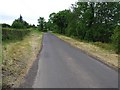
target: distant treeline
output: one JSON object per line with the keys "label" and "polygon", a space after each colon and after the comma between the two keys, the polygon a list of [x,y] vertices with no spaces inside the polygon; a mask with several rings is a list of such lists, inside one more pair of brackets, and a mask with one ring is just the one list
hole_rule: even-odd
{"label": "distant treeline", "polygon": [[117,53],[120,52],[120,2],[77,2],[74,4],[72,4],[71,9],[67,10],[60,11],[57,13],[52,13],[49,15],[49,19],[46,23],[47,30],[50,30],[58,33],[61,34],[78,38],[84,40],[95,42],[112,43],[114,43],[113,44],[115,48]]}
{"label": "distant treeline", "polygon": [[14,20],[12,24],[13,25],[11,25],[4,23],[2,24],[2,28],[9,28],[22,29],[31,28],[35,28],[36,26],[34,24],[32,25],[23,20],[22,15],[21,17],[21,14],[19,18]]}

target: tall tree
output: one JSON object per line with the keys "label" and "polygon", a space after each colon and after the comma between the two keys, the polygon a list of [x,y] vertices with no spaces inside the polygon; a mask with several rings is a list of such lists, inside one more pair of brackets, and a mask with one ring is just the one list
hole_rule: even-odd
{"label": "tall tree", "polygon": [[65,34],[65,30],[68,24],[67,17],[68,12],[69,14],[69,10],[62,10],[64,11],[60,11],[56,14],[54,14],[54,17],[52,19],[53,23],[57,25],[59,29],[59,31],[58,32],[62,34]]}
{"label": "tall tree", "polygon": [[57,27],[59,27],[57,32],[63,34],[70,36],[73,36],[78,38],[96,42],[96,41],[105,42],[111,42],[111,35],[113,34],[114,30],[117,26],[120,26],[120,2],[78,2],[74,4],[72,4],[71,10],[64,10],[57,13],[53,13],[50,15],[53,22],[50,22],[57,25]]}
{"label": "tall tree", "polygon": [[40,24],[38,26],[39,30],[44,31],[45,29],[45,21],[44,17],[40,17],[38,20],[38,24]]}

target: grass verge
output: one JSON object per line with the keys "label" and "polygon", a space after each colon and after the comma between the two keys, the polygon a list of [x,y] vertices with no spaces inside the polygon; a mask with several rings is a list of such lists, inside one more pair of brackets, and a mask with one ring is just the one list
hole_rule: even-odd
{"label": "grass verge", "polygon": [[3,80],[2,83],[3,83],[2,87],[5,88],[18,87],[21,83],[21,82],[25,81],[23,79],[24,77],[27,73],[29,69],[32,65],[34,61],[37,57],[36,57],[39,52],[39,51],[41,47],[42,35],[43,34],[37,31],[32,31],[26,36],[25,36],[23,40],[19,41],[12,43],[14,42],[7,44],[8,43],[3,43],[2,48],[3,52],[2,53],[2,61],[3,59],[2,69],[3,77],[2,75]]}
{"label": "grass verge", "polygon": [[61,39],[67,42],[71,45],[80,49],[85,52],[91,56],[95,57],[96,58],[102,62],[116,69],[118,69],[118,54],[116,54],[114,50],[113,50],[111,45],[98,42],[94,43],[93,42],[91,43],[79,40],[74,39],[66,36],[54,33],[54,35],[55,35]]}

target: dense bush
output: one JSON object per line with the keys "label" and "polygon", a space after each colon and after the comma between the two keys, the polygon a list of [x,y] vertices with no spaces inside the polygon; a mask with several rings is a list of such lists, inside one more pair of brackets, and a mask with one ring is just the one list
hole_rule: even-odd
{"label": "dense bush", "polygon": [[112,41],[116,51],[116,53],[120,53],[120,26],[118,27],[116,27],[113,34],[111,38],[112,38]]}
{"label": "dense bush", "polygon": [[25,36],[30,33],[30,30],[12,30],[3,28],[2,31],[2,41],[8,41],[15,40],[13,41],[18,40],[22,40],[24,36]]}

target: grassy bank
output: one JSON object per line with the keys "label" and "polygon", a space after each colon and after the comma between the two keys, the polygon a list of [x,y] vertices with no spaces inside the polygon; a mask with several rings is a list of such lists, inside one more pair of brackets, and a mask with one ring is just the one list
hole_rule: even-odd
{"label": "grassy bank", "polygon": [[3,50],[2,55],[3,64],[2,68],[3,78],[3,87],[18,87],[20,83],[24,81],[23,78],[27,73],[32,64],[36,58],[37,54],[38,54],[41,47],[42,35],[42,33],[37,31],[31,31],[28,35],[24,36],[25,37],[21,40],[15,41],[17,42],[5,43],[3,41],[2,50]]}
{"label": "grassy bank", "polygon": [[90,55],[95,57],[99,59],[97,60],[100,60],[108,65],[113,67],[117,69],[118,67],[118,54],[116,54],[112,45],[111,44],[96,42],[88,42],[75,39],[62,35],[53,33],[56,35],[56,36],[65,41],[69,43],[73,46],[78,48],[84,51]]}

